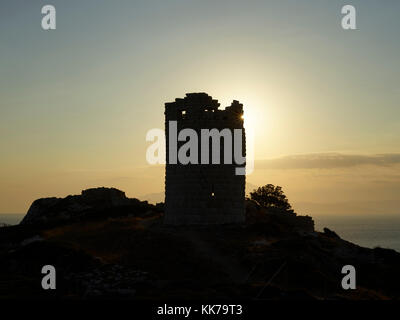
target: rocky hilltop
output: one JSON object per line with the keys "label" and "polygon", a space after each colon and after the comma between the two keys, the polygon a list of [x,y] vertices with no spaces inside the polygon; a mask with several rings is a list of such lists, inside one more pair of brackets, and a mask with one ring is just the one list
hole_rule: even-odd
{"label": "rocky hilltop", "polygon": [[[81,299],[85,298],[160,299],[262,299],[284,300],[313,299],[398,299],[400,295],[400,254],[393,250],[380,248],[370,249],[361,247],[342,239],[333,231],[326,229],[322,232],[315,231],[312,218],[282,211],[263,208],[253,201],[246,200],[246,223],[237,225],[191,226],[168,226],[163,224],[163,204],[154,205],[134,199],[127,198],[123,192],[116,189],[98,188],[83,191],[81,195],[36,200],[20,225],[0,228],[0,297]],[[41,267],[47,264],[54,265],[57,271],[57,290],[44,291],[41,287]],[[357,290],[342,290],[342,267],[349,264],[357,269]]]}
{"label": "rocky hilltop", "polygon": [[107,217],[128,215],[132,213],[137,214],[156,209],[157,208],[146,201],[141,201],[137,199],[133,199],[127,198],[124,192],[114,188],[108,188],[102,187],[83,190],[80,195],[71,195],[64,198],[44,198],[36,200],[33,202],[26,215],[21,222],[22,225],[31,224],[40,224],[68,222],[93,218]]}

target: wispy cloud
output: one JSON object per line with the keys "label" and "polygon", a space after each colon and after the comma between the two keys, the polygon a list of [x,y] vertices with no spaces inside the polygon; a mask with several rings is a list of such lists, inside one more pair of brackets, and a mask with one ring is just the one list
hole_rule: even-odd
{"label": "wispy cloud", "polygon": [[318,153],[314,154],[309,154],[291,155],[273,159],[259,160],[255,162],[255,169],[319,169],[344,168],[353,167],[363,165],[388,166],[400,164],[400,153],[365,155],[332,153]]}

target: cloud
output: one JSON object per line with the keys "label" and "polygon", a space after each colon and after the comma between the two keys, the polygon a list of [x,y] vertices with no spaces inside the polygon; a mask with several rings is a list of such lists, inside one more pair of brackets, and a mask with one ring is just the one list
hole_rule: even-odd
{"label": "cloud", "polygon": [[280,158],[273,159],[259,160],[255,162],[255,169],[323,169],[346,168],[364,165],[388,166],[400,164],[400,153],[367,155],[363,155],[332,153],[317,153],[315,154],[306,154],[285,156]]}

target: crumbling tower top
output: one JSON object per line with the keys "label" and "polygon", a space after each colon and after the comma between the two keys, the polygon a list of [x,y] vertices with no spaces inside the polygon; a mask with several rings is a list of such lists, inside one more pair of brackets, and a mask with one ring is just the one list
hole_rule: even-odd
{"label": "crumbling tower top", "polygon": [[200,93],[187,93],[185,98],[179,98],[175,99],[175,102],[165,103],[165,111],[166,119],[170,120],[177,120],[175,121],[194,119],[198,120],[207,119],[211,125],[216,124],[215,121],[221,121],[221,125],[228,120],[230,124],[235,123],[234,127],[242,127],[243,123],[242,114],[243,116],[243,105],[238,102],[239,101],[234,100],[231,105],[223,109],[219,109],[220,104],[218,100],[214,99],[206,93],[202,92]]}

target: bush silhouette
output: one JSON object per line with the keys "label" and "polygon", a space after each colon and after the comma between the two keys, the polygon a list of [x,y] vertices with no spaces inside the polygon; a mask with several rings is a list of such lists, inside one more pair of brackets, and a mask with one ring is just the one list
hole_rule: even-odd
{"label": "bush silhouette", "polygon": [[271,184],[266,185],[258,188],[250,192],[250,198],[255,201],[261,206],[265,208],[275,208],[287,211],[292,211],[291,205],[290,205],[286,196],[280,186],[275,186]]}

